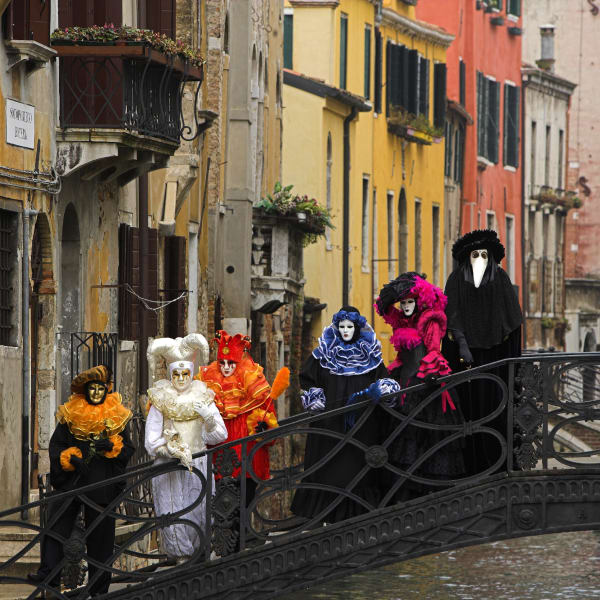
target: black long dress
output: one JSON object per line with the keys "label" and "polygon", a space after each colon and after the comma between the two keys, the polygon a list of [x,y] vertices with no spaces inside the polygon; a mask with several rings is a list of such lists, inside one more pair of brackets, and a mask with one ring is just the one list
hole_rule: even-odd
{"label": "black long dress", "polygon": [[[434,397],[427,405],[414,415],[413,419],[425,424],[443,426],[443,430],[431,429],[417,425],[408,425],[402,430],[398,432],[402,419],[388,418],[388,435],[394,438],[389,447],[389,463],[407,472],[428,451],[454,433],[448,426],[463,424],[464,420],[457,394],[451,391],[450,398],[443,411],[441,396]],[[459,479],[465,475],[464,446],[462,440],[455,440],[444,445],[414,470],[412,474],[431,480],[440,480]],[[428,351],[422,343],[412,350],[405,350],[399,353],[402,365],[394,369],[390,374],[404,388],[423,383],[423,380],[416,377],[420,362]],[[446,486],[418,482],[407,479],[397,489],[392,498],[394,502],[406,501],[444,488]],[[421,402],[440,385],[436,384],[420,391],[401,395],[394,410],[405,416],[414,411]],[[393,486],[398,479],[397,474],[389,474],[389,487]]]}
{"label": "black long dress", "polygon": [[[365,373],[356,375],[335,375],[321,366],[318,360],[311,355],[304,364],[300,374],[300,386],[307,391],[312,387],[323,388],[326,399],[326,411],[345,406],[348,398],[354,393],[364,389],[377,380],[390,376],[382,362],[373,369]],[[310,518],[315,517],[321,513],[319,520],[331,523],[341,521],[367,511],[361,504],[336,492],[307,488],[299,488],[296,493],[291,507],[293,514]],[[316,471],[302,480],[300,484],[322,484],[339,488],[343,490],[366,465],[364,450],[346,443],[335,455]],[[306,442],[304,461],[304,470],[306,471],[333,450],[340,439],[309,432]],[[386,415],[379,406],[367,408],[373,411],[353,438],[368,446],[380,443],[383,424]],[[381,494],[378,483],[378,472],[371,467],[351,491],[374,507],[378,505]],[[311,429],[318,428],[341,434],[346,433],[345,416],[326,417],[312,424]],[[326,511],[338,498],[343,498],[332,510]]]}

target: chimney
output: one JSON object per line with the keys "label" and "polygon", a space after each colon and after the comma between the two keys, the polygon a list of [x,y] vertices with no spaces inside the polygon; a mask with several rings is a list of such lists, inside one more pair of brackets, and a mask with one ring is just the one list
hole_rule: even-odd
{"label": "chimney", "polygon": [[540,25],[541,43],[541,58],[536,63],[539,68],[553,73],[555,60],[554,55],[554,44],[555,26],[551,24]]}

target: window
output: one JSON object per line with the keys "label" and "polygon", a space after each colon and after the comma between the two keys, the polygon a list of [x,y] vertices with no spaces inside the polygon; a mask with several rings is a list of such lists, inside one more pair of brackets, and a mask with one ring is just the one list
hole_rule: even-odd
{"label": "window", "polygon": [[18,228],[18,213],[0,209],[0,346],[17,346],[17,298],[14,292],[17,288],[18,266],[17,232]]}
{"label": "window", "polygon": [[421,206],[421,201],[417,199],[415,201],[415,223],[414,227],[415,243],[415,271],[420,273],[422,270],[422,229]]}
{"label": "window", "polygon": [[454,133],[454,127],[452,123],[448,122],[445,128],[445,170],[444,168],[445,177],[450,178],[452,177],[452,169],[453,155],[452,157],[453,146],[452,141]]}
{"label": "window", "polygon": [[368,100],[370,97],[371,73],[371,26],[366,24],[364,34],[364,97]]}
{"label": "window", "polygon": [[[331,215],[331,190],[332,168],[332,147],[331,134],[329,131],[327,141],[326,183],[326,207]],[[331,228],[325,227],[326,247],[327,250],[332,250],[331,235]]]}
{"label": "window", "polygon": [[362,195],[362,229],[361,233],[362,243],[361,247],[362,269],[364,272],[368,272],[369,268],[369,176],[363,176]]}
{"label": "window", "polygon": [[399,265],[398,272],[400,273],[408,270],[408,231],[407,208],[406,193],[404,188],[402,188],[399,195],[398,206],[398,226],[399,238],[398,240],[399,252],[398,256],[399,260]]}
{"label": "window", "polygon": [[518,17],[521,13],[521,0],[507,0],[507,13]]}
{"label": "window", "polygon": [[446,116],[446,65],[443,63],[438,63],[434,65],[434,114],[433,123],[435,127],[442,128],[444,127]]}
{"label": "window", "polygon": [[496,228],[496,224],[495,213],[492,211],[486,211],[486,228],[488,229],[495,230]]}
{"label": "window", "polygon": [[561,190],[563,187],[563,172],[564,164],[563,166],[564,158],[564,130],[559,130],[558,155],[558,161],[557,170],[558,178],[557,187]]}
{"label": "window", "polygon": [[[387,74],[386,86],[387,100],[387,108],[389,113],[390,106],[400,108],[413,115],[423,114],[429,119],[429,95],[430,61],[419,55],[418,51],[388,41],[386,46]],[[444,82],[444,103],[445,101],[445,80]]]}
{"label": "window", "polygon": [[293,69],[293,13],[290,9],[285,9],[284,16],[284,23],[283,54],[283,67],[287,69]]}
{"label": "window", "polygon": [[341,89],[346,89],[347,85],[347,47],[348,25],[348,15],[342,13],[340,23],[340,76],[339,74],[340,81],[339,85]]}
{"label": "window", "polygon": [[[456,131],[454,137],[454,158],[453,171],[454,181],[457,183],[462,183],[463,165],[465,134],[464,127],[460,126],[456,128]],[[451,143],[448,140],[447,143]]]}
{"label": "window", "polygon": [[391,281],[395,277],[394,272],[395,272],[394,263],[395,256],[394,255],[394,193],[389,191],[387,193],[387,218],[388,240],[388,275]]}
{"label": "window", "polygon": [[551,126],[547,124],[546,129],[545,152],[545,164],[544,183],[547,187],[550,183],[550,178],[551,140]]}
{"label": "window", "polygon": [[504,165],[511,166],[517,168],[519,164],[519,148],[520,100],[520,88],[505,82],[504,91],[504,137],[503,141],[504,155]]}
{"label": "window", "polygon": [[[174,39],[176,36],[176,0],[141,0],[138,4],[138,23],[140,27],[144,27]],[[104,2],[96,2],[100,5],[106,4],[107,8],[111,5],[114,5],[114,12],[119,11],[119,22],[121,22],[122,0],[107,0]],[[96,24],[101,25],[105,23],[116,22],[108,18],[100,20],[96,17]],[[78,1],[77,4],[85,4]]]}
{"label": "window", "polygon": [[375,188],[373,188],[372,197],[372,217],[371,221],[372,231],[371,241],[372,247],[372,288],[374,291],[376,298],[378,287],[378,230],[377,207],[377,193]]}
{"label": "window", "polygon": [[[122,223],[119,227],[119,264],[118,271],[119,297],[118,301],[119,309],[118,325],[119,333],[119,339],[134,340],[139,338],[141,313],[144,309],[135,296],[131,294],[130,287],[135,293],[140,294],[140,250],[139,229]],[[158,300],[158,233],[156,229],[148,229],[148,279],[148,298],[152,300]],[[147,311],[148,336],[153,336],[157,335],[157,317],[155,311]]]}
{"label": "window", "polygon": [[381,95],[382,81],[382,37],[379,28],[375,28],[375,48],[374,81],[374,112],[381,115],[382,105]]}
{"label": "window", "polygon": [[[182,294],[186,289],[186,238],[181,236],[171,236],[165,238],[164,255],[164,283],[165,287],[164,294],[164,300],[173,300]],[[186,336],[185,323],[186,300],[183,298],[168,305],[165,310],[165,336],[173,338]]]}
{"label": "window", "polygon": [[419,103],[418,110],[419,114],[422,114],[429,119],[429,85],[430,61],[423,57],[419,57],[419,68],[418,72],[419,76]]}
{"label": "window", "polygon": [[433,246],[432,250],[433,254],[433,285],[439,285],[440,273],[440,207],[434,204],[432,207],[432,217],[433,239]]}
{"label": "window", "polygon": [[459,100],[461,105],[465,107],[466,99],[466,64],[461,58],[459,61]]}
{"label": "window", "polygon": [[507,272],[513,283],[515,279],[515,245],[514,222],[514,216],[505,215],[505,226],[506,262]]}
{"label": "window", "polygon": [[531,121],[530,150],[530,182],[531,188],[530,193],[533,195],[535,192],[534,188],[536,181],[536,154],[537,132],[537,125],[535,121]]}
{"label": "window", "polygon": [[50,41],[50,2],[47,0],[17,0],[10,3],[5,12],[5,29],[8,38],[18,40],[33,40],[45,45],[49,45]]}
{"label": "window", "polygon": [[478,155],[485,158],[493,163],[498,163],[499,121],[500,85],[494,79],[487,77],[482,73],[478,71],[477,76],[477,112],[478,134]]}

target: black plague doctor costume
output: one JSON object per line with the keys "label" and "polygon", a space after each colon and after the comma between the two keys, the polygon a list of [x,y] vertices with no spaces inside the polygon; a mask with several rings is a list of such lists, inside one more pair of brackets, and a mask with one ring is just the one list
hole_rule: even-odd
{"label": "black plague doctor costume", "polygon": [[[101,482],[124,473],[127,464],[134,451],[128,431],[128,423],[132,416],[131,411],[122,405],[120,393],[112,393],[111,372],[107,366],[99,365],[76,375],[71,384],[71,395],[68,401],[59,407],[57,414],[58,423],[49,443],[50,469],[50,481],[54,491],[61,492],[86,485]],[[86,543],[88,557],[105,564],[114,551],[115,529],[115,518],[106,517],[87,533]],[[82,503],[78,497],[50,504],[48,520],[52,531],[65,538],[69,538]],[[40,570],[28,576],[31,582],[40,582],[47,578],[63,558],[63,543],[51,536],[45,536],[42,543]],[[100,507],[108,506],[125,488],[125,480],[86,492],[85,497]],[[106,593],[110,587],[111,574],[106,570],[94,581],[98,568],[90,562],[88,566],[91,596]],[[84,518],[86,531],[100,514],[95,508],[84,503]],[[52,578],[53,587],[58,587],[60,572]],[[67,507],[57,519],[56,514],[65,508],[65,502]]]}
{"label": "black plague doctor costume", "polygon": [[[469,232],[456,241],[452,249],[453,258],[459,263],[446,282],[448,332],[443,344],[443,353],[454,372],[471,366],[476,367],[506,358],[521,356],[521,326],[523,318],[517,295],[509,276],[499,265],[506,253],[495,231],[486,229]],[[478,379],[461,386],[458,391],[465,420],[474,421],[485,417],[498,408],[502,398],[502,392],[498,385],[489,380]],[[469,475],[480,473],[498,463],[501,455],[500,442],[489,434],[478,433],[466,438],[467,446],[465,458]],[[498,416],[484,425],[495,430],[507,439],[507,418],[506,409]],[[497,375],[508,385],[508,366],[492,369],[490,373]]]}

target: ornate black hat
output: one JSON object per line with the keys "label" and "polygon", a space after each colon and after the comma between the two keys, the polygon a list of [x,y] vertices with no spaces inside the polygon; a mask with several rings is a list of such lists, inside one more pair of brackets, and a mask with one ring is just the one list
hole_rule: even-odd
{"label": "ornate black hat", "polygon": [[488,229],[483,230],[474,230],[464,235],[455,242],[452,248],[452,255],[460,264],[468,257],[472,250],[485,247],[499,265],[505,254],[505,249],[498,238],[496,231]]}

